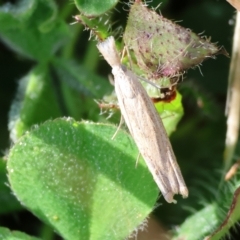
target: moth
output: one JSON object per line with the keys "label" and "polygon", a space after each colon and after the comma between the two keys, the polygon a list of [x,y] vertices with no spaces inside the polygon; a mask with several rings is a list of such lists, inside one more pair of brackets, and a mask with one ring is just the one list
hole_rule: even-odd
{"label": "moth", "polygon": [[120,58],[116,48],[114,37],[110,37],[96,45],[102,55],[112,68],[112,73],[114,77],[114,84],[120,110],[127,126],[147,166],[166,201],[170,203],[177,203],[174,199],[174,194],[181,194],[184,198],[188,196],[188,191],[179,167],[170,142],[165,129],[159,115],[156,110],[152,101],[139,81],[137,76],[131,71],[121,64]]}

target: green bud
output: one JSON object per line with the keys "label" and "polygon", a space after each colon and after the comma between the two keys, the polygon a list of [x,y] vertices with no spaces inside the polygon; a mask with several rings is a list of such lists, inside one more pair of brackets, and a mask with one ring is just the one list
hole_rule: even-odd
{"label": "green bud", "polygon": [[194,67],[207,58],[213,57],[217,54],[222,53],[227,55],[226,51],[222,48],[219,49],[215,44],[211,43],[209,39],[200,36],[194,33],[189,29],[184,28],[160,15],[144,6],[142,2],[138,0],[131,7],[127,24],[124,35],[124,41],[127,48],[132,51],[139,67],[146,75],[149,80],[157,80],[166,77],[175,77],[180,75],[190,68]]}

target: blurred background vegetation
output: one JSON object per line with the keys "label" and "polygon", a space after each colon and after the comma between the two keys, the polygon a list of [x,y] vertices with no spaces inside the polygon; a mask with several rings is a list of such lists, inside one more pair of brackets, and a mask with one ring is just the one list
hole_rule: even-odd
{"label": "blurred background vegetation", "polygon": [[[223,166],[223,157],[226,129],[226,117],[224,117],[230,59],[221,55],[216,58],[205,61],[200,68],[192,69],[186,74],[183,82],[179,85],[178,89],[183,96],[184,116],[178,125],[177,130],[171,135],[171,140],[176,157],[180,163],[183,175],[189,188],[190,196],[187,200],[178,199],[179,204],[159,206],[153,213],[156,219],[161,215],[161,222],[164,227],[170,228],[174,225],[181,224],[190,211],[196,211],[202,208],[202,204],[214,199]],[[160,7],[161,15],[173,20],[182,20],[179,24],[194,31],[211,37],[211,42],[218,42],[218,46],[223,46],[231,55],[232,42],[235,19],[235,9],[224,0],[164,0]],[[89,41],[89,33],[79,24],[69,25],[75,20],[71,17],[79,13],[74,4],[70,1],[57,0],[58,14],[68,25],[69,31],[63,46],[58,50],[57,54],[69,59],[75,59],[78,64],[90,72],[94,72],[108,81],[107,76],[110,72],[110,68],[99,56],[95,41]],[[0,74],[1,78],[0,85],[0,143],[1,157],[5,154],[11,146],[8,127],[9,111],[16,94],[19,80],[30,71],[36,62],[17,53],[4,44],[4,41],[0,41]],[[53,234],[51,229],[43,224],[29,212],[24,209],[15,201],[10,209],[1,206],[0,225],[15,230],[19,230],[37,236],[41,235],[45,239],[62,239]],[[112,21],[115,26],[125,26],[127,18],[127,6],[123,3],[119,3],[112,12]],[[96,121],[99,113],[97,105],[93,102],[87,107],[92,109],[79,109],[79,113],[74,113],[73,117],[80,119],[90,119]],[[60,87],[58,99],[60,103],[62,116],[73,116],[65,110]],[[89,101],[83,91],[76,89],[81,104]],[[5,169],[2,165],[1,176],[2,182],[7,182]],[[239,226],[236,231],[232,231],[232,236],[239,240]],[[154,0],[148,4],[155,7],[161,2]],[[228,206],[224,205],[219,211],[226,211]],[[0,6],[6,4],[8,1],[0,0]],[[239,146],[235,154],[236,160],[239,156]],[[59,82],[54,82],[56,88],[59,88]],[[14,4],[18,1],[10,1]],[[106,93],[110,92],[109,87]]]}

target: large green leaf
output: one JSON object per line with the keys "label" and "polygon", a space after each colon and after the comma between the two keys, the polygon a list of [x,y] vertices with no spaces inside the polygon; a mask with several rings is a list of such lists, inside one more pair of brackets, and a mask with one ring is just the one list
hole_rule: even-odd
{"label": "large green leaf", "polygon": [[11,150],[9,155],[8,166],[9,180],[12,188],[19,200],[41,219],[52,226],[66,239],[74,240],[79,239],[112,239],[125,239],[145,219],[152,210],[158,195],[158,191],[155,183],[144,162],[140,161],[137,167],[135,166],[138,152],[132,138],[120,129],[115,139],[110,140],[117,128],[110,125],[96,124],[85,122],[79,123],[69,119],[59,119],[47,122],[23,136]]}

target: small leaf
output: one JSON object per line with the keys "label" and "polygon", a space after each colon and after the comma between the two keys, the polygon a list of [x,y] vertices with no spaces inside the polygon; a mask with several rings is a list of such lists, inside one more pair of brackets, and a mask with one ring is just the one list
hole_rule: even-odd
{"label": "small leaf", "polygon": [[169,136],[175,131],[178,123],[181,119],[184,113],[184,110],[182,104],[182,97],[180,93],[178,91],[175,99],[169,103],[161,102],[156,103],[155,106],[160,115],[163,122],[165,128]]}
{"label": "small leaf", "polygon": [[98,16],[103,14],[111,9],[117,4],[118,0],[103,0],[105,1],[99,0],[87,0],[89,1],[81,0],[74,0],[75,3],[81,14],[92,17]]}
{"label": "small leaf", "polygon": [[71,87],[84,94],[85,95],[90,96],[94,98],[101,98],[106,94],[111,92],[113,87],[110,84],[108,80],[101,77],[89,71],[81,65],[75,62],[76,61],[71,61],[63,59],[56,59],[55,57],[54,62],[54,66],[58,75],[58,76],[61,80],[65,82]]}
{"label": "small leaf", "polygon": [[[201,209],[188,216],[186,220],[176,230],[176,235],[173,239],[177,240],[184,239],[198,240],[199,239],[217,240],[222,238],[229,233],[229,229],[235,225],[240,219],[240,215],[239,206],[240,208],[239,195],[240,191],[239,184],[240,184],[239,179],[235,178],[235,180],[231,182],[226,182],[222,185],[220,190],[218,190],[218,186],[213,185],[212,182],[202,182],[205,188],[205,190],[209,190],[208,195],[208,200],[212,195],[211,201],[207,201],[203,199],[200,200],[205,206]],[[203,196],[203,193],[199,191],[199,196]],[[205,194],[206,197],[206,191]]]}
{"label": "small leaf", "polygon": [[225,219],[222,223],[218,228],[218,229],[214,231],[211,235],[205,238],[204,240],[216,240],[221,239],[228,234],[229,231],[231,227],[235,225],[240,219],[240,187],[237,187],[239,188],[235,191],[231,205]]}
{"label": "small leaf", "polygon": [[50,58],[69,37],[70,34],[68,26],[61,20],[57,18],[57,7],[54,1],[38,0],[40,1],[24,0],[20,0],[18,4],[14,5],[10,3],[7,3],[0,8],[0,35],[2,40],[12,49],[26,57],[36,60],[46,61],[46,59]]}
{"label": "small leaf", "polygon": [[19,200],[41,219],[52,226],[66,239],[76,240],[83,239],[112,239],[124,239],[145,219],[152,210],[158,195],[157,187],[143,160],[135,167],[138,151],[133,141],[128,134],[120,130],[115,139],[110,140],[117,128],[108,125],[83,122],[79,123],[72,120],[57,120],[47,122],[23,136],[11,150],[9,155],[8,166],[9,180],[12,188]]}
{"label": "small leaf", "polygon": [[[0,159],[0,214],[4,214],[12,212],[12,211],[21,210],[22,208],[20,204],[17,200],[13,195],[9,186],[7,186],[7,182],[8,182],[7,178],[6,161],[4,161],[1,157]],[[1,233],[0,235],[1,237]]]}
{"label": "small leaf", "polygon": [[[218,224],[219,219],[216,213],[218,211],[219,211],[218,207],[216,203],[211,203],[213,204],[209,204],[204,208],[198,211],[196,211],[194,215],[188,217],[185,222],[181,225],[179,229],[177,229],[178,235],[174,238],[172,239],[177,240],[188,239],[195,240],[204,239],[204,235],[205,237],[207,233],[211,232],[214,227]],[[194,224],[192,223],[198,223],[196,224],[192,225]]]}
{"label": "small leaf", "polygon": [[51,79],[48,73],[48,69],[46,65],[39,65],[32,70],[24,77],[20,80],[16,97],[12,104],[11,109],[9,115],[9,129],[11,133],[11,138],[14,142],[27,130],[29,130],[32,125],[41,123],[51,118],[55,118],[61,116],[61,111],[56,99],[53,88],[52,84]]}
{"label": "small leaf", "polygon": [[[74,16],[75,20],[80,23],[89,30],[91,31],[90,37],[91,35],[95,35],[97,38],[97,39],[102,41],[103,40],[107,38],[110,34],[109,35],[110,27],[109,16],[102,16],[94,18],[83,16],[85,15],[78,15]],[[105,23],[108,22],[108,24]]]}
{"label": "small leaf", "polygon": [[0,239],[7,240],[41,240],[38,238],[32,237],[24,233],[17,231],[10,231],[10,230],[6,228],[0,227]]}

